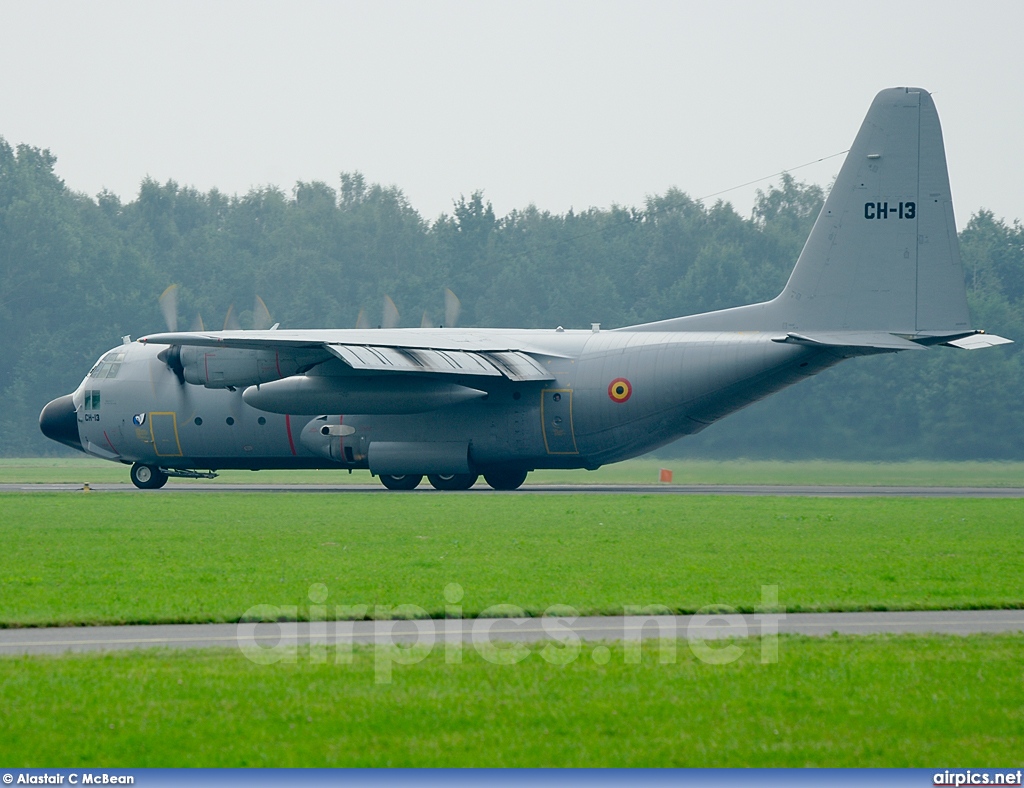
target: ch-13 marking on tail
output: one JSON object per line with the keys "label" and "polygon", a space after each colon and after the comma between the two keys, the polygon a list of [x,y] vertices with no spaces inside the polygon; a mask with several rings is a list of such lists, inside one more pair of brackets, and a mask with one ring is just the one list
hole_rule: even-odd
{"label": "ch-13 marking on tail", "polygon": [[917,88],[893,88],[877,94],[782,294],[767,302],[611,330],[411,329],[200,331],[152,334],[105,353],[74,393],[53,400],[41,411],[40,422],[44,435],[92,455],[131,465],[131,481],[143,488],[160,488],[170,476],[211,476],[218,469],[318,468],[369,469],[390,489],[413,489],[425,474],[436,489],[467,489],[482,475],[494,489],[516,489],[534,468],[595,468],[639,455],[702,429],[726,415],[851,357],[922,350],[938,344],[974,350],[1010,341],[971,328],[939,120],[930,94]]}

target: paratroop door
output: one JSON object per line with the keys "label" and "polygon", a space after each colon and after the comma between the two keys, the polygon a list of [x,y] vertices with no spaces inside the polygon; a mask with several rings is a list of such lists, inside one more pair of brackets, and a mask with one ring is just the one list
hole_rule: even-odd
{"label": "paratroop door", "polygon": [[572,399],[573,393],[571,389],[546,389],[541,392],[541,418],[545,448],[548,454],[578,454],[573,430],[572,407]]}

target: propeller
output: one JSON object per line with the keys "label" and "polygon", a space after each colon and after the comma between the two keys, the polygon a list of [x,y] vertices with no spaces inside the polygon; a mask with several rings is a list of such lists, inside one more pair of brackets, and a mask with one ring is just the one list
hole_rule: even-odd
{"label": "propeller", "polygon": [[172,345],[157,354],[157,358],[164,363],[176,376],[180,385],[185,386],[184,368],[181,359],[181,345]]}
{"label": "propeller", "polygon": [[273,319],[265,303],[261,297],[256,295],[252,316],[253,329],[258,330],[265,330],[270,328],[273,323]]}
{"label": "propeller", "polygon": [[[178,298],[180,287],[176,284],[171,284],[161,294],[158,301],[168,331],[177,332],[179,319],[178,310]],[[157,356],[176,376],[183,386],[185,382],[181,358],[181,346],[173,345],[160,352]],[[252,316],[253,328],[259,330],[276,328],[268,308],[262,298],[256,295]],[[240,330],[239,320],[232,303],[227,312],[224,323],[224,330]],[[205,331],[205,326],[201,314],[197,313],[190,329],[192,331]]]}
{"label": "propeller", "polygon": [[422,328],[434,328],[433,323],[430,318],[428,312],[424,310],[420,326]]}
{"label": "propeller", "polygon": [[360,309],[355,326],[356,329],[367,329],[371,328],[369,321],[366,316],[365,309]]}
{"label": "propeller", "polygon": [[[178,296],[179,288],[177,284],[171,284],[163,292],[158,299],[159,306],[164,318],[167,329],[171,332],[176,332],[178,324]],[[181,385],[185,384],[183,368],[180,357],[181,347],[177,345],[173,345],[157,353],[157,358],[165,364],[175,375]]]}
{"label": "propeller", "polygon": [[227,312],[222,330],[241,330],[241,326],[235,313],[233,304],[231,304]]}
{"label": "propeller", "polygon": [[383,313],[381,327],[390,329],[398,327],[399,322],[399,312],[393,301],[389,296],[385,295],[384,300]]}
{"label": "propeller", "polygon": [[158,302],[168,330],[173,333],[177,331],[178,319],[178,284],[170,284],[159,297]]}
{"label": "propeller", "polygon": [[448,327],[456,327],[461,310],[461,303],[459,299],[451,289],[446,288],[444,292],[445,308],[445,321],[444,325]]}

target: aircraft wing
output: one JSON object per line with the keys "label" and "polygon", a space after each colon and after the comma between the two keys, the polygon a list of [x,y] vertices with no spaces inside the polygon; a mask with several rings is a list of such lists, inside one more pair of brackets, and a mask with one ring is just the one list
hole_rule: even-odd
{"label": "aircraft wing", "polygon": [[449,329],[372,329],[368,330],[327,330],[188,332],[173,332],[150,335],[138,339],[142,343],[230,349],[246,349],[282,354],[322,352],[324,361],[335,358],[354,370],[378,373],[424,373],[468,376],[503,377],[513,381],[533,381],[554,380],[554,375],[537,359],[553,355],[549,350],[531,347],[526,343],[509,343],[508,339],[496,337],[493,332]]}
{"label": "aircraft wing", "polygon": [[280,350],[286,348],[321,348],[329,344],[338,344],[364,346],[388,346],[416,348],[459,350],[532,350],[522,343],[509,344],[507,337],[496,338],[495,334],[504,333],[491,330],[457,329],[405,329],[335,329],[247,330],[207,332],[164,332],[141,337],[138,341],[145,344],[183,345],[222,348],[243,348],[267,350]]}

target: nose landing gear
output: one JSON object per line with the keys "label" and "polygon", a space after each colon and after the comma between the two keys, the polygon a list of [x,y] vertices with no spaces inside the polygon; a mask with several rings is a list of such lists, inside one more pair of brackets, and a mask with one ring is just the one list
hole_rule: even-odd
{"label": "nose landing gear", "polygon": [[167,483],[168,475],[156,466],[142,464],[137,462],[132,467],[130,473],[130,477],[133,484],[140,489],[158,489],[163,487]]}

